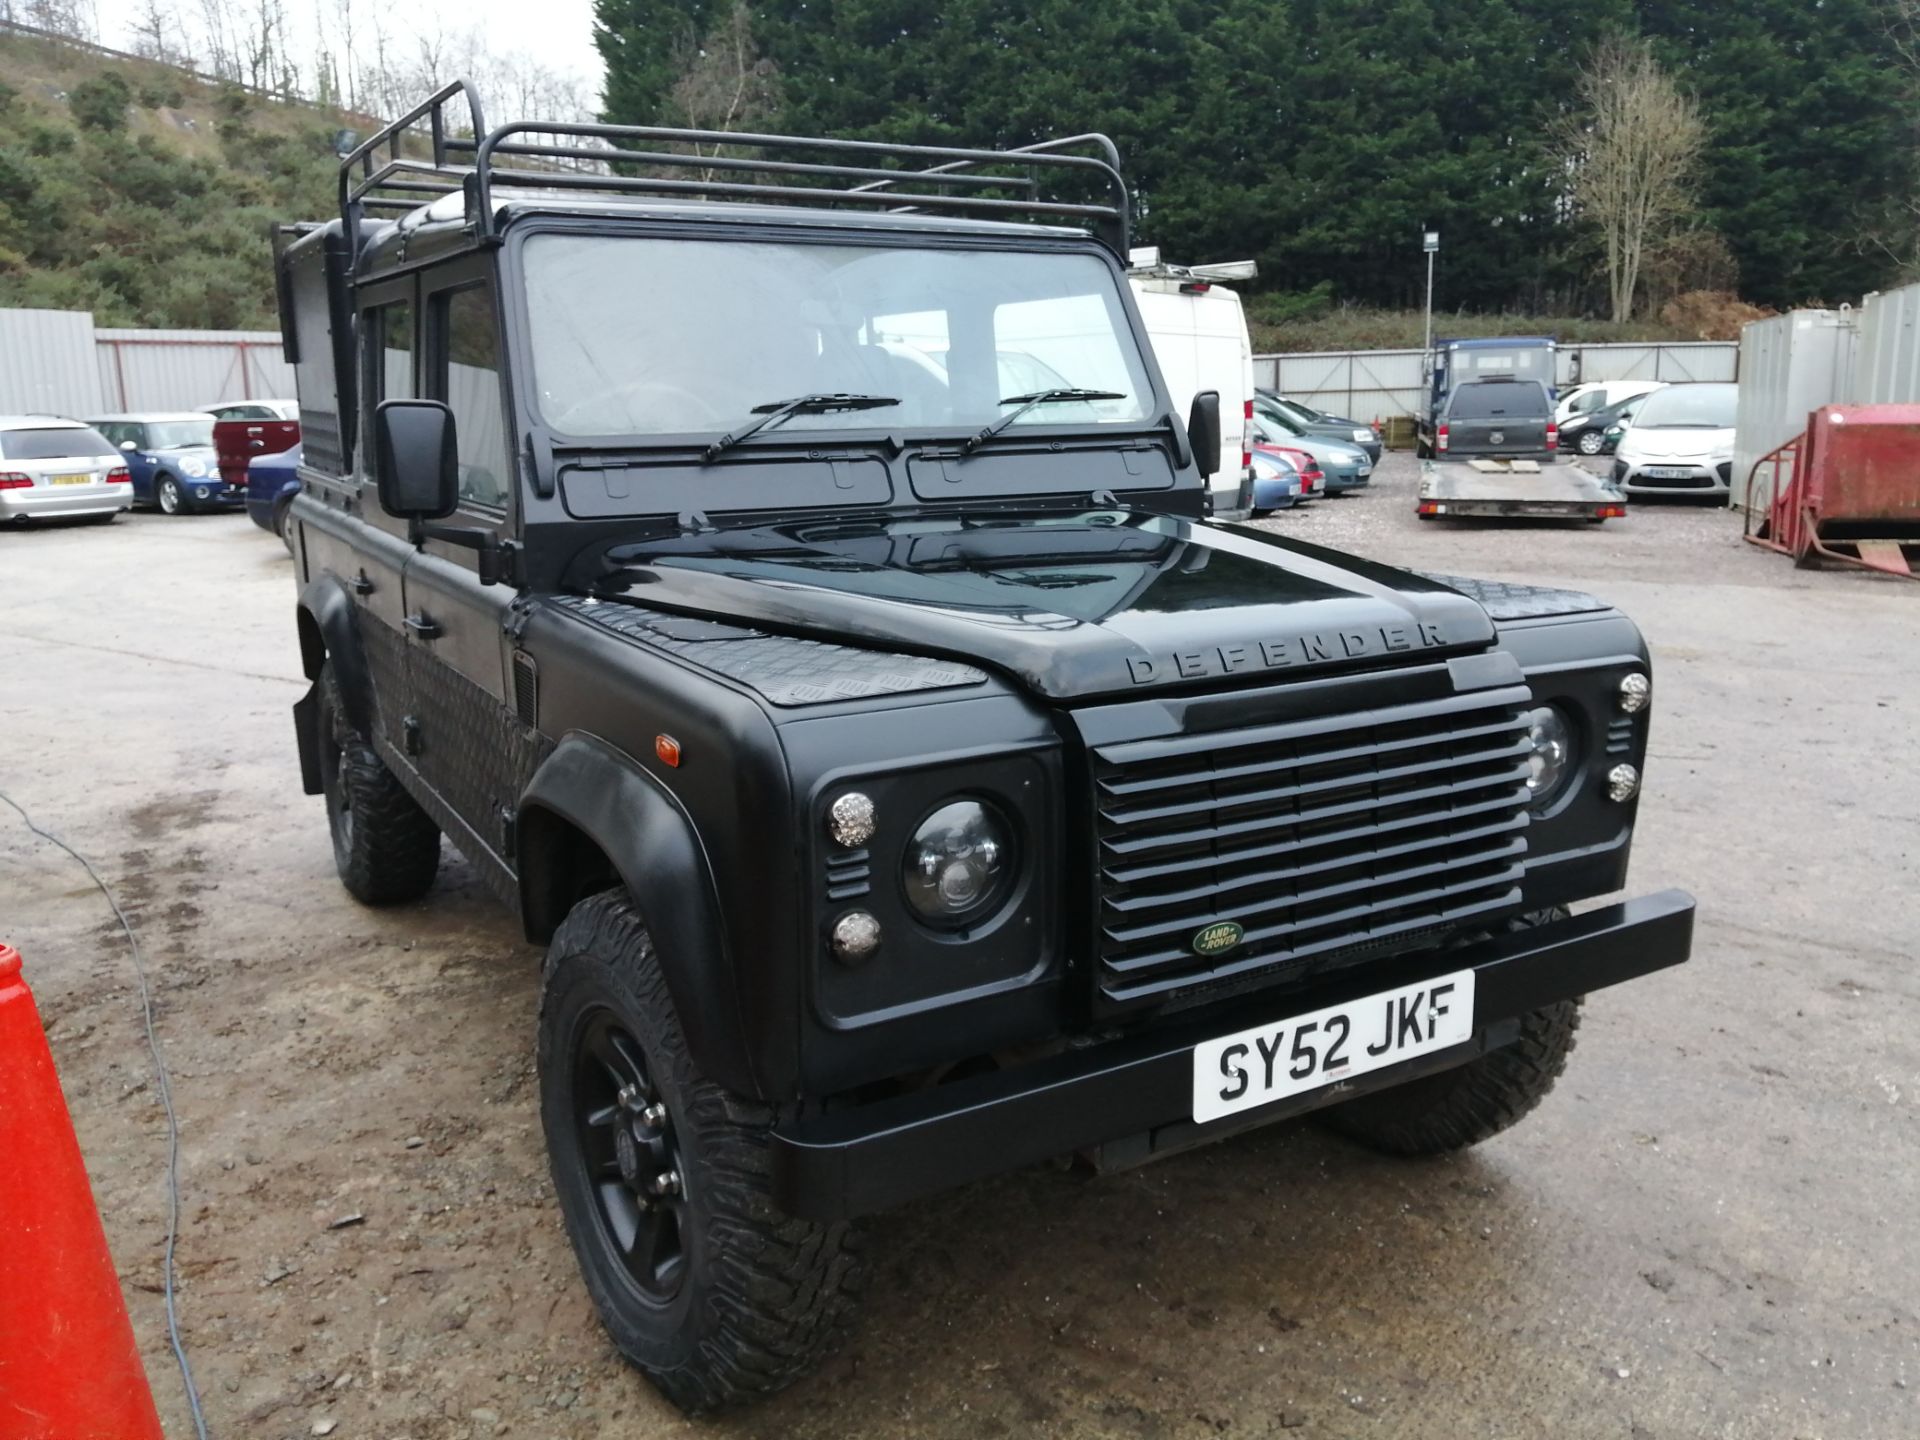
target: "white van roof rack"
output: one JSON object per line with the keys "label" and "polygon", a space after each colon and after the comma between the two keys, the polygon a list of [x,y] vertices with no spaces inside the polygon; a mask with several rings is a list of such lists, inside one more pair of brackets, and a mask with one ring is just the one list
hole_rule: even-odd
{"label": "white van roof rack", "polygon": [[1247,260],[1188,266],[1182,266],[1163,261],[1158,246],[1135,247],[1128,252],[1129,276],[1215,282],[1252,279],[1258,274],[1257,261]]}

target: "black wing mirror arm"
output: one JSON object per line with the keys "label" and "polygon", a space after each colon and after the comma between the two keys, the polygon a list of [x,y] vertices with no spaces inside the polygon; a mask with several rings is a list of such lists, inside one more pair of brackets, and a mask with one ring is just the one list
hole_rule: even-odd
{"label": "black wing mirror arm", "polygon": [[518,546],[510,540],[502,540],[494,531],[482,527],[448,526],[415,520],[409,526],[409,542],[418,547],[429,539],[475,551],[477,555],[477,577],[482,585],[518,583],[517,564]]}

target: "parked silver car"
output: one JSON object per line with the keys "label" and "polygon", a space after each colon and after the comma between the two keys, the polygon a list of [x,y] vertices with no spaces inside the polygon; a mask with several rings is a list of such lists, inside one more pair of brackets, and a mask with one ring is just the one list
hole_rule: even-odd
{"label": "parked silver car", "polygon": [[132,505],[132,489],[125,457],[99,432],[80,422],[44,415],[0,416],[0,523],[18,522],[33,518],[84,518],[107,522]]}

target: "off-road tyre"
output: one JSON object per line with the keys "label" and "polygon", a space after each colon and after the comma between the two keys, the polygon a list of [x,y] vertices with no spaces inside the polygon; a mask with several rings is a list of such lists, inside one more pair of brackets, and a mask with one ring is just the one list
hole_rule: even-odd
{"label": "off-road tyre", "polygon": [[[1519,1122],[1540,1103],[1557,1081],[1575,1044],[1583,996],[1537,1009],[1522,1016],[1517,1040],[1463,1065],[1364,1096],[1318,1112],[1316,1118],[1322,1125],[1377,1150],[1406,1157],[1429,1157],[1457,1151],[1484,1142]],[[1522,918],[1509,928],[1529,928],[1568,913],[1560,909]]]}
{"label": "off-road tyre", "polygon": [[159,512],[170,517],[185,513],[188,508],[184,488],[176,478],[163,473],[155,480],[154,503]]}
{"label": "off-road tyre", "polygon": [[[794,1218],[777,1209],[771,1197],[768,1141],[775,1117],[772,1108],[732,1094],[703,1075],[691,1057],[648,931],[629,892],[619,887],[591,896],[575,905],[551,941],[541,995],[538,1055],[543,1123],[561,1212],[591,1298],[614,1344],[671,1402],[689,1414],[709,1413],[761,1399],[811,1372],[842,1339],[853,1315],[863,1277],[858,1232],[847,1222],[821,1223]],[[596,1105],[595,1036],[604,1044],[611,1028],[638,1044],[639,1092],[666,1109],[657,1131],[623,1110],[611,1123],[660,1138],[645,1163],[670,1166],[679,1180],[676,1218],[681,1264],[675,1289],[664,1295],[644,1287],[659,1284],[657,1267],[644,1265],[644,1280],[618,1245],[615,1212],[591,1180],[597,1172],[619,1206],[622,1170],[593,1169],[591,1115],[605,1115]]]}
{"label": "off-road tyre", "polygon": [[346,714],[331,663],[321,669],[316,722],[322,784],[336,867],[343,884],[356,899],[371,906],[392,905],[417,899],[431,887],[440,861],[440,830],[387,767],[367,737],[355,730]]}

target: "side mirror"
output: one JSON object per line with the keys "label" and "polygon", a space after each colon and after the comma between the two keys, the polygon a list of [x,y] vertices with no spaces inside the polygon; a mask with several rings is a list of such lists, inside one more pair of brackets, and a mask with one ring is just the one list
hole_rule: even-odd
{"label": "side mirror", "polygon": [[1187,422],[1189,440],[1194,451],[1196,463],[1202,477],[1209,478],[1218,470],[1223,437],[1220,408],[1220,397],[1218,391],[1204,391],[1195,395]]}
{"label": "side mirror", "polygon": [[131,440],[123,440],[119,445],[119,449],[124,452],[131,452],[135,451],[137,447],[135,442]]}
{"label": "side mirror", "polygon": [[458,496],[457,448],[454,417],[445,403],[425,400],[392,400],[379,403],[374,415],[374,458],[380,504],[387,513],[413,522],[441,519],[454,511]]}

